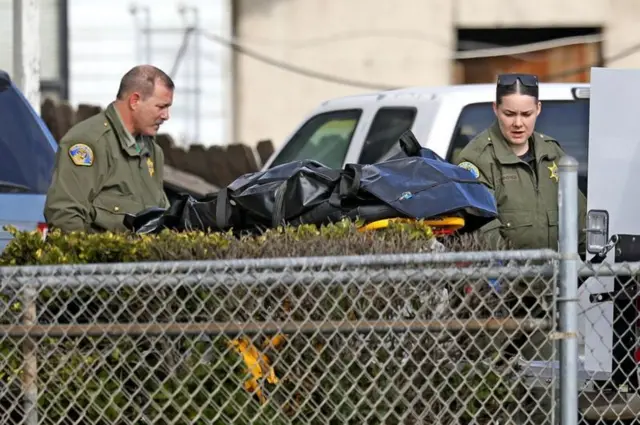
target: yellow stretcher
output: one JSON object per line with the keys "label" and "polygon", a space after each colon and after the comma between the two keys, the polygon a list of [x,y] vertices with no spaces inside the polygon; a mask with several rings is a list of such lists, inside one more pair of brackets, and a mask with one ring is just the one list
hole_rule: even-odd
{"label": "yellow stretcher", "polygon": [[[421,221],[422,224],[431,228],[434,234],[439,236],[451,234],[465,226],[465,222],[463,218],[459,217],[444,217],[440,218],[436,218]],[[388,218],[374,221],[360,227],[359,231],[378,230],[389,227],[393,223],[404,223],[413,224],[419,222],[419,220],[407,218]]]}

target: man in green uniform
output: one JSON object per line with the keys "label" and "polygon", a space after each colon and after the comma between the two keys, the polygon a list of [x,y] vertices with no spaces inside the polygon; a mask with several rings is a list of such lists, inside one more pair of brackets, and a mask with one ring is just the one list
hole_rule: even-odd
{"label": "man in green uniform", "polygon": [[48,224],[65,232],[74,231],[96,232],[107,231],[125,231],[123,220],[126,213],[134,214],[150,207],[168,207],[169,203],[163,188],[163,176],[164,154],[154,139],[161,124],[169,118],[169,109],[173,101],[174,84],[169,76],[159,69],[149,65],[139,65],[127,72],[122,78],[116,99],[102,112],[77,124],[68,131],[59,143],[52,183],[47,195],[44,214]]}

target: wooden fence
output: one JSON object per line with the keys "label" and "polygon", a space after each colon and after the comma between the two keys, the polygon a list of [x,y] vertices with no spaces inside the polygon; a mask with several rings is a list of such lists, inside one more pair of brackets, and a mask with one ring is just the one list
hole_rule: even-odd
{"label": "wooden fence", "polygon": [[[224,187],[243,174],[256,171],[260,168],[273,152],[274,148],[271,140],[263,140],[258,143],[255,149],[242,143],[236,143],[230,144],[225,147],[219,146],[206,147],[198,144],[190,146],[188,150],[176,146],[169,134],[158,134],[157,141],[164,151],[166,164],[180,170],[197,176],[218,187]],[[102,110],[99,106],[80,104],[76,110],[67,103],[57,103],[50,99],[46,99],[41,106],[41,116],[56,140],[59,141],[62,137],[73,125],[98,113]]]}

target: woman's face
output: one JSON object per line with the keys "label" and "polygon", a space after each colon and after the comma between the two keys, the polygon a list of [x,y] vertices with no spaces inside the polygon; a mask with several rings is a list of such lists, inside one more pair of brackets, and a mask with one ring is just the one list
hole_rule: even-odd
{"label": "woman's face", "polygon": [[541,103],[532,96],[523,94],[513,93],[502,97],[502,102],[498,105],[494,102],[493,108],[499,123],[500,130],[509,143],[516,145],[524,144],[532,134],[534,130],[537,117],[541,110]]}

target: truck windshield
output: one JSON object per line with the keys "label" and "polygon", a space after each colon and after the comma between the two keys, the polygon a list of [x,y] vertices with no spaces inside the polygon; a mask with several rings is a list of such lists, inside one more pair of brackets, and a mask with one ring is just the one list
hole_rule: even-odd
{"label": "truck windshield", "polygon": [[55,158],[55,152],[48,135],[41,127],[28,105],[12,85],[0,75],[0,193],[32,193],[45,194],[50,184]]}
{"label": "truck windshield", "polygon": [[[587,191],[588,138],[589,120],[589,103],[587,99],[571,101],[542,101],[542,110],[536,122],[536,131],[555,138],[564,150],[579,161],[579,186],[585,195]],[[456,162],[458,154],[470,140],[493,123],[495,118],[491,103],[477,103],[468,105],[462,110],[455,129],[447,158],[450,162]]]}
{"label": "truck windshield", "polygon": [[297,131],[272,163],[271,167],[294,161],[302,160],[311,158],[330,168],[341,168],[359,119],[362,113],[361,109],[348,109],[328,112],[316,115],[309,120]]}

